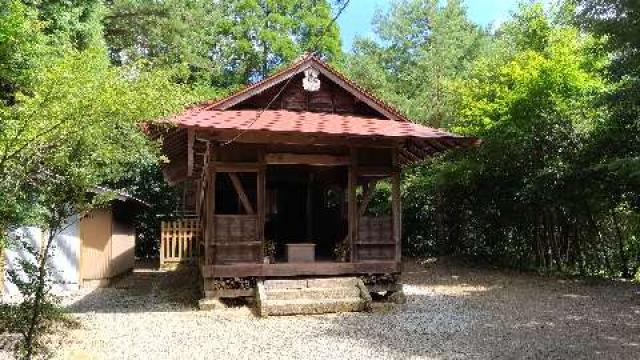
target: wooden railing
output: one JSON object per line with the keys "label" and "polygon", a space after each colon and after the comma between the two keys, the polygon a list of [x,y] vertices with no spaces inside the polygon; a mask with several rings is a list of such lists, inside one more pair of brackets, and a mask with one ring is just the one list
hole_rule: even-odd
{"label": "wooden railing", "polygon": [[163,221],[161,225],[160,262],[161,266],[167,263],[178,263],[194,261],[198,255],[199,246],[201,237],[200,222],[198,218],[189,218],[172,221]]}

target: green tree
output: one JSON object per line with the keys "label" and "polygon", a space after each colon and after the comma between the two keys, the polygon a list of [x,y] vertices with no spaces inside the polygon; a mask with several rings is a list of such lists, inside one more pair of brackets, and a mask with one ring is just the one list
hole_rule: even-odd
{"label": "green tree", "polygon": [[466,14],[466,10],[461,1],[451,0],[444,3],[433,0],[403,0],[393,2],[390,10],[386,13],[378,13],[374,22],[376,35],[381,39],[380,43],[369,39],[358,39],[354,46],[354,53],[347,65],[347,71],[361,84],[396,105],[413,120],[437,127],[446,126],[452,119],[456,94],[450,88],[451,81],[465,76],[473,59],[477,57],[487,45],[487,34],[469,20]]}
{"label": "green tree", "polygon": [[23,3],[37,12],[38,19],[42,24],[42,31],[47,37],[51,45],[58,47],[70,45],[79,50],[83,50],[92,47],[101,46],[103,42],[102,29],[101,23],[104,12],[104,2],[101,0],[24,0]]}
{"label": "green tree", "polygon": [[333,59],[341,55],[341,47],[338,26],[333,24],[324,32],[333,17],[331,4],[327,1],[306,0],[302,1],[284,0],[236,0],[220,3],[222,16],[215,24],[216,40],[212,53],[212,58],[225,64],[224,72],[217,81],[222,84],[239,84],[263,78],[276,68],[292,61],[306,51],[315,51],[329,59]]}
{"label": "green tree", "polygon": [[[428,166],[421,166],[408,173],[405,197],[405,222],[409,248],[446,253],[468,254],[515,266],[556,271],[576,271],[584,274],[629,275],[638,267],[638,214],[632,210],[630,182],[619,182],[616,174],[603,169],[602,133],[613,128],[608,120],[613,110],[598,100],[616,88],[602,74],[609,61],[602,39],[580,30],[566,21],[572,8],[564,4],[552,13],[545,12],[542,5],[538,3],[521,7],[510,20],[497,30],[485,53],[474,60],[467,76],[449,82],[450,87],[457,95],[452,130],[481,138],[484,142],[479,148],[434,159]],[[607,147],[615,152],[625,149],[608,139]]]}
{"label": "green tree", "polygon": [[37,18],[37,13],[17,0],[0,0],[0,101],[13,103],[16,92],[28,91],[28,86],[30,82],[33,68],[37,63],[44,50],[43,44],[46,38],[40,32],[42,24]]}
{"label": "green tree", "polygon": [[305,51],[316,51],[331,59],[341,56],[339,32],[335,24],[319,39],[333,17],[331,4],[327,1],[308,0],[302,1],[280,0],[240,0],[217,2],[201,0],[152,2],[133,0],[116,0],[109,5],[105,21],[105,35],[114,59],[118,62],[139,58],[147,59],[157,65],[168,66],[178,70],[178,82],[198,83],[216,87],[236,86],[260,79],[281,65],[291,62]]}
{"label": "green tree", "polygon": [[210,84],[212,74],[221,74],[223,64],[212,59],[210,53],[216,41],[215,24],[221,16],[219,8],[212,0],[171,0],[156,2],[133,0],[116,0],[108,4],[105,20],[105,38],[110,50],[110,55],[115,63],[121,64],[146,58],[154,67],[171,67],[175,69],[176,81],[183,83],[201,83]]}
{"label": "green tree", "polygon": [[593,153],[599,155],[597,169],[606,173],[612,182],[616,182],[625,191],[619,191],[630,198],[636,208],[640,208],[640,146],[640,55],[640,39],[638,35],[640,31],[640,3],[633,1],[624,1],[579,0],[580,10],[577,19],[584,27],[595,33],[606,37],[605,47],[613,56],[606,75],[618,86],[603,99],[610,111],[610,116],[598,128],[593,143]]}

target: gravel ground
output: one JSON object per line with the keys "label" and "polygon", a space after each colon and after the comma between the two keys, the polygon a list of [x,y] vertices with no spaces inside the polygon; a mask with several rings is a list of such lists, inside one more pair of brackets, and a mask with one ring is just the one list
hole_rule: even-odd
{"label": "gravel ground", "polygon": [[82,326],[53,341],[57,357],[64,359],[212,359],[329,359],[400,359],[415,358],[436,359],[589,358],[640,359],[640,286],[622,282],[591,282],[544,277],[469,266],[451,261],[441,260],[424,265],[406,263],[404,279],[408,302],[401,306],[378,306],[375,313],[311,316],[256,318],[246,306],[210,312],[194,311],[192,273],[188,270],[176,272],[138,271],[120,281],[113,288],[101,289],[68,298],[69,307]]}

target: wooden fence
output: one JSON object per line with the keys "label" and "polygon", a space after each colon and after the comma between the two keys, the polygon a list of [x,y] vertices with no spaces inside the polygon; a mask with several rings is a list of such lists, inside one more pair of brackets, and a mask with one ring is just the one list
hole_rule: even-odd
{"label": "wooden fence", "polygon": [[198,218],[191,218],[180,220],[161,222],[160,264],[185,262],[194,261],[197,257],[201,237],[200,222]]}

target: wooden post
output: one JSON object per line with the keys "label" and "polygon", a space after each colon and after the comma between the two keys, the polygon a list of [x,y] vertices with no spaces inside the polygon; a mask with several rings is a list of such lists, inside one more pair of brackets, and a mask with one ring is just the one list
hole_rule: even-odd
{"label": "wooden post", "polygon": [[313,225],[313,210],[312,201],[313,193],[312,191],[313,175],[314,174],[310,173],[307,181],[306,198],[306,237],[308,241],[312,241],[313,233],[312,229]]}
{"label": "wooden post", "polygon": [[401,229],[402,225],[401,218],[401,214],[400,171],[397,165],[397,152],[394,151],[394,157],[393,172],[391,177],[392,183],[392,210],[393,232],[393,238],[395,245],[395,259],[396,263],[401,263]]}
{"label": "wooden post", "polygon": [[188,129],[187,132],[187,177],[191,177],[193,175],[194,163],[194,149],[195,135],[195,131],[192,129]]}
{"label": "wooden post", "polygon": [[356,201],[357,173],[357,154],[355,148],[351,148],[351,164],[348,171],[347,197],[348,207],[348,227],[351,263],[357,261],[356,247],[357,235],[357,205]]}
{"label": "wooden post", "polygon": [[211,250],[212,245],[215,243],[214,234],[215,218],[214,220],[215,212],[216,190],[216,176],[217,174],[215,170],[211,170],[209,178],[209,184],[210,184],[208,192],[210,197],[207,216],[206,220],[208,225],[207,226],[207,232],[205,246],[205,251],[207,255],[205,257],[205,263],[209,264],[213,263],[213,259],[215,255]]}
{"label": "wooden post", "polygon": [[164,265],[165,253],[166,232],[166,222],[162,221],[161,224],[161,231],[160,252],[160,266]]}
{"label": "wooden post", "polygon": [[[261,166],[257,173],[257,205],[256,203],[258,219],[257,224],[257,239],[261,244],[259,252],[260,255],[259,262],[262,262],[265,256],[264,248],[265,242],[264,234],[266,205],[265,199],[266,187],[266,168],[263,166]],[[261,164],[264,164],[264,155],[263,151],[259,151],[258,155],[259,159],[258,159]]]}
{"label": "wooden post", "polygon": [[208,198],[206,199],[208,211],[206,217],[207,228],[205,246],[205,253],[206,251],[205,262],[206,265],[213,264],[216,256],[215,252],[216,250],[213,246],[216,240],[214,237],[215,231],[214,227],[216,226],[215,221],[216,187],[217,174],[216,169],[209,166],[212,162],[216,160],[217,156],[215,149],[211,143],[208,143],[208,153],[205,164],[207,173],[208,188],[207,189]]}

